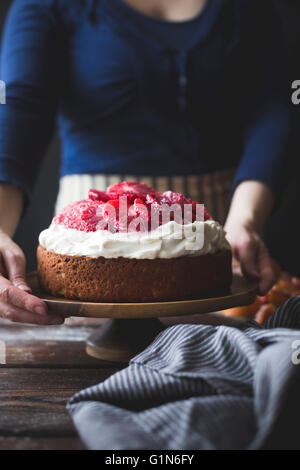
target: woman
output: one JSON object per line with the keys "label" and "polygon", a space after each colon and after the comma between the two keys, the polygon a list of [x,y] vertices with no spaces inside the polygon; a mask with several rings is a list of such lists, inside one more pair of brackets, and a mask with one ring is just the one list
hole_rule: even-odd
{"label": "woman", "polygon": [[90,185],[101,189],[119,179],[140,179],[161,189],[181,190],[195,199],[205,202],[214,217],[223,222],[233,183],[231,203],[225,225],[235,258],[245,275],[258,281],[261,294],[265,293],[275,280],[270,258],[261,236],[263,226],[281,190],[285,156],[290,125],[288,86],[283,77],[284,57],[279,25],[270,2],[244,0],[15,0],[6,21],[1,54],[1,78],[7,85],[7,104],[0,107],[0,250],[2,257],[0,285],[0,316],[16,321],[44,324],[63,322],[62,318],[48,315],[45,303],[31,295],[25,279],[25,259],[21,250],[11,239],[30,196],[43,155],[51,137],[57,119],[63,144],[61,178],[57,207],[85,196]]}

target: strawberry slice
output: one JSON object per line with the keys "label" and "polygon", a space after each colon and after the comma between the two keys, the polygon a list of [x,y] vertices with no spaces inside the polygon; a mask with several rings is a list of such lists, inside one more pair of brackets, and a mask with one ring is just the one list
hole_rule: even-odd
{"label": "strawberry slice", "polygon": [[108,193],[114,193],[120,195],[124,195],[128,193],[133,194],[138,196],[150,194],[153,195],[157,194],[156,190],[150,187],[143,183],[124,181],[126,182],[122,182],[109,186],[107,192]]}
{"label": "strawberry slice", "polygon": [[[180,193],[176,193],[171,191],[167,191],[162,194],[160,201],[161,204],[165,204],[170,205],[177,204],[183,207],[185,205],[189,205],[191,206],[192,214],[192,221],[196,220],[196,207],[198,203],[189,198],[187,198],[183,195]],[[209,220],[212,218],[205,208],[204,209],[204,221]]]}
{"label": "strawberry slice", "polygon": [[91,201],[96,201],[106,202],[110,200],[117,199],[119,195],[115,194],[109,194],[105,191],[101,191],[94,189],[90,189],[88,195],[88,199],[93,200]]}
{"label": "strawberry slice", "polygon": [[148,207],[141,198],[136,198],[134,201],[133,205],[130,207],[128,212],[129,216],[136,217],[141,217],[144,219],[149,220],[150,218],[150,211],[148,211]]}

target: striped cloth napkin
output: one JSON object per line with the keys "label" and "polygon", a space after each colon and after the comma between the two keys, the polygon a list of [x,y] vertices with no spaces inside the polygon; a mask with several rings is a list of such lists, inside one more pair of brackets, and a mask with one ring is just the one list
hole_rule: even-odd
{"label": "striped cloth napkin", "polygon": [[183,324],[170,327],[160,333],[151,345],[144,351],[131,360],[128,367],[116,373],[103,382],[80,392],[73,396],[67,406],[81,438],[89,449],[120,450],[142,449],[162,450],[239,449],[300,449],[300,441],[298,429],[300,413],[300,297],[295,297],[286,302],[263,327],[252,321],[238,327]]}

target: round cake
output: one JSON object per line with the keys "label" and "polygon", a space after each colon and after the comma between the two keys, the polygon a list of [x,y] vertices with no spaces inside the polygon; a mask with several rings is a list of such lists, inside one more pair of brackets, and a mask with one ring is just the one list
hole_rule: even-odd
{"label": "round cake", "polygon": [[124,182],[109,187],[106,191],[90,190],[87,199],[69,205],[62,212],[55,216],[49,228],[41,232],[37,252],[38,274],[41,288],[54,296],[98,302],[149,302],[197,298],[227,290],[232,280],[232,253],[224,229],[208,214],[203,205],[172,191],[160,193],[142,183]]}

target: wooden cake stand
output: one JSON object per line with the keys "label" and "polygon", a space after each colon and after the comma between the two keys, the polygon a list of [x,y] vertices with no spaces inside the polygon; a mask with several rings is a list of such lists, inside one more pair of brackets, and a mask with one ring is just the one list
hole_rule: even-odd
{"label": "wooden cake stand", "polygon": [[257,284],[240,276],[234,275],[232,285],[226,294],[199,299],[174,301],[138,303],[107,303],[85,302],[53,297],[40,290],[37,273],[30,273],[27,278],[34,294],[43,300],[48,306],[49,310],[67,317],[72,316],[79,317],[110,318],[98,331],[88,338],[86,345],[86,350],[89,355],[105,361],[122,362],[127,362],[150,344],[158,333],[164,329],[164,325],[159,321],[159,317],[168,317],[207,313],[250,304],[254,302],[257,292]]}

